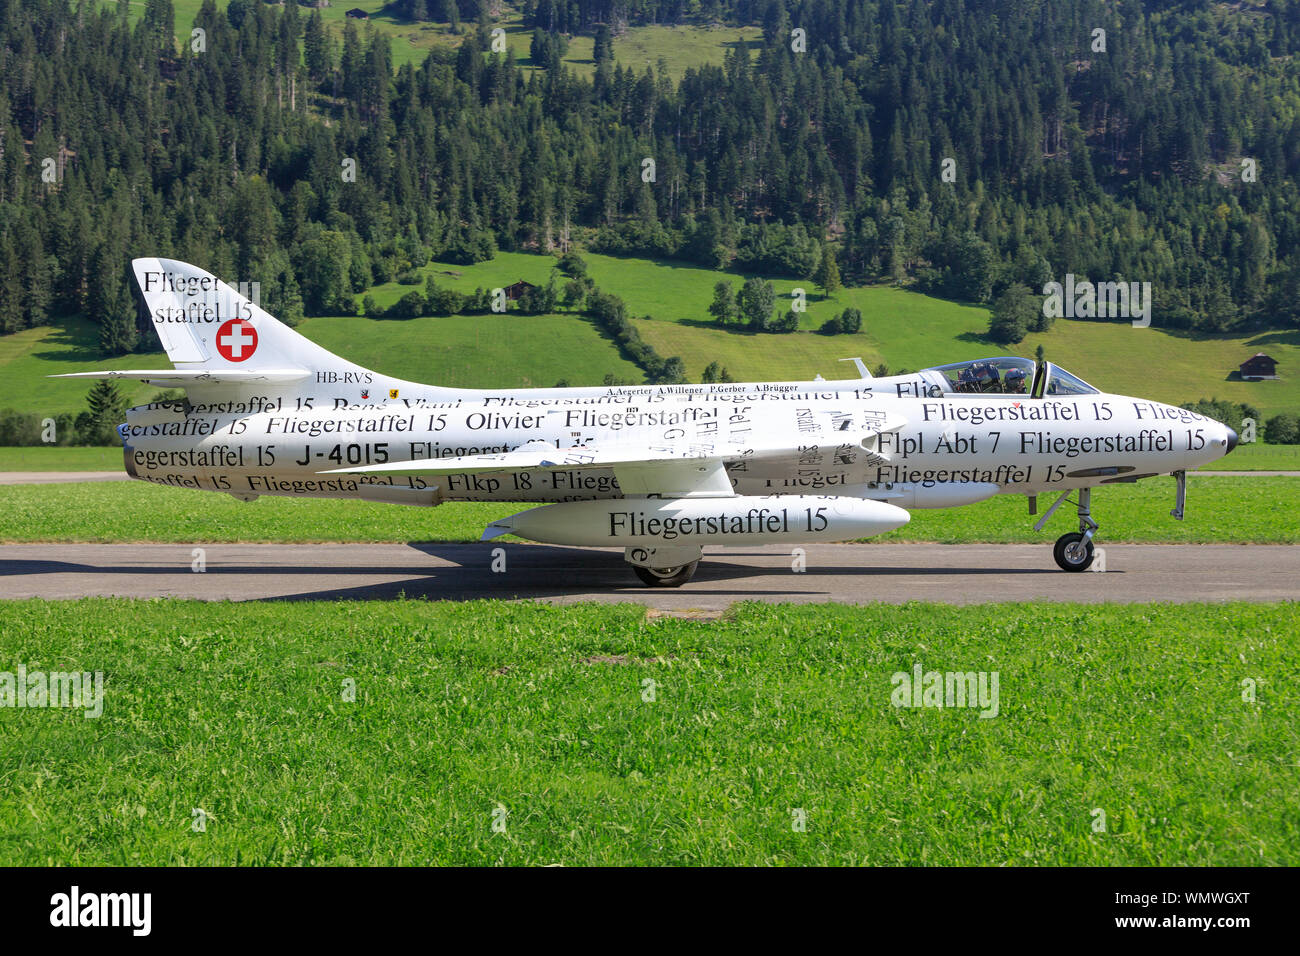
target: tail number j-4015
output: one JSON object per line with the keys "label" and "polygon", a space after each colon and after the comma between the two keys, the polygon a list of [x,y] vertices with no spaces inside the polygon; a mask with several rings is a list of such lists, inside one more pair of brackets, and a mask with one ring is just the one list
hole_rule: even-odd
{"label": "tail number j-4015", "polygon": [[313,460],[333,462],[338,465],[358,465],[381,464],[389,462],[388,442],[366,443],[336,444],[331,449],[313,451],[310,445],[304,446],[304,457],[295,461],[297,465],[304,466],[311,464]]}

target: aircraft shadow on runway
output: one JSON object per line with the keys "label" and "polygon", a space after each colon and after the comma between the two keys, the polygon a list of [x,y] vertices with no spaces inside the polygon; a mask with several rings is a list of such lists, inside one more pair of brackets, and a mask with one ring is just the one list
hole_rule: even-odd
{"label": "aircraft shadow on runway", "polygon": [[[787,587],[782,584],[797,574],[785,562],[773,562],[773,552],[731,551],[705,555],[693,580],[679,590],[644,587],[618,552],[558,546],[409,543],[413,556],[408,565],[222,564],[219,551],[210,555],[203,575],[219,578],[228,575],[267,575],[284,580],[286,593],[298,583],[291,580],[296,576],[318,579],[323,587],[289,593],[253,596],[253,600],[389,600],[399,598],[437,600],[467,600],[481,598],[546,599],[589,595],[610,600],[624,594],[630,601],[648,593],[730,597],[734,599],[829,595],[830,591],[809,587]],[[871,600],[869,583],[873,578],[911,576],[1061,575],[1055,568],[993,567],[916,567],[813,564],[800,574],[801,583],[815,577],[854,577],[863,580],[863,589],[852,598]],[[46,574],[119,575],[138,576],[192,574],[184,565],[94,564],[52,560],[0,559],[0,577]],[[389,576],[397,574],[418,575],[411,579],[340,588],[326,585],[329,577],[366,575]],[[505,571],[493,572],[493,551],[497,546],[505,549]],[[446,564],[425,567],[420,560],[421,553]]]}

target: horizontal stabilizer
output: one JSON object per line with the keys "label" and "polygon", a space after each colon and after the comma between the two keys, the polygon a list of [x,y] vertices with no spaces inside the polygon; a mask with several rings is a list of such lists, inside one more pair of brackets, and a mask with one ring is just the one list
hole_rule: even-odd
{"label": "horizontal stabilizer", "polygon": [[193,369],[115,370],[69,373],[47,376],[53,378],[105,379],[122,379],[142,381],[162,387],[181,387],[200,384],[281,384],[302,381],[312,374],[309,370],[298,368],[280,368],[255,370]]}

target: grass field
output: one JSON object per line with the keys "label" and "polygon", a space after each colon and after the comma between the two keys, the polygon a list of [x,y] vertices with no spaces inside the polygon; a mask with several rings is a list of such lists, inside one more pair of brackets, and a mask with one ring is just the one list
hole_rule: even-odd
{"label": "grass field", "polygon": [[[645,376],[639,368],[622,357],[618,347],[585,318],[573,315],[522,316],[515,314],[382,321],[356,317],[324,317],[305,320],[298,331],[344,357],[383,373],[427,383],[467,387],[549,387],[566,378],[571,385],[598,385],[610,372],[623,381],[643,383]],[[67,327],[44,327],[0,337],[0,409],[12,408],[47,415],[84,410],[91,383],[83,380],[55,380],[45,376],[67,372],[135,368],[172,368],[162,352],[103,359],[98,354],[96,333],[90,322],[75,317]],[[145,402],[160,390],[154,385],[121,381],[118,386],[132,404]]]}
{"label": "grass field", "polygon": [[[422,603],[238,604],[88,600],[0,603],[5,670],[104,672],[102,716],[91,720],[72,710],[0,710],[0,865],[673,864],[1295,865],[1300,862],[1300,788],[1295,787],[1295,741],[1300,730],[1296,605],[816,607],[738,605],[722,621],[648,620],[642,607]],[[894,674],[923,670],[998,673],[997,710],[893,707]],[[1255,682],[1255,701],[1242,701],[1246,678]]]}
{"label": "grass field", "polygon": [[[86,398],[92,383],[82,380],[57,380],[46,376],[83,371],[141,368],[172,368],[163,351],[108,358],[102,357],[98,344],[98,327],[82,317],[61,318],[59,326],[48,326],[0,336],[0,408],[34,412],[43,416],[69,412],[76,413],[86,409]],[[119,387],[131,402],[144,402],[160,389],[141,383],[122,382]]]}
{"label": "grass field", "polygon": [[622,357],[618,347],[589,321],[574,315],[525,316],[513,314],[502,315],[435,317],[396,321],[358,318],[314,318],[304,323],[301,330],[319,344],[364,366],[410,380],[452,387],[510,388],[555,386],[562,378],[572,386],[599,385],[608,373],[626,382],[641,383],[646,379],[639,367]]}
{"label": "grass field", "polygon": [[827,378],[852,377],[852,366],[837,363],[839,359],[860,356],[869,363],[914,370],[985,355],[1012,354],[1032,357],[1040,343],[1049,358],[1105,391],[1176,403],[1211,397],[1253,403],[1265,416],[1300,409],[1300,377],[1290,375],[1273,382],[1245,382],[1229,379],[1240,360],[1265,350],[1287,368],[1300,367],[1300,332],[1269,332],[1238,336],[1196,336],[1154,328],[1137,330],[1128,324],[1059,320],[1048,333],[1033,333],[1016,346],[1001,346],[987,339],[988,309],[934,298],[891,286],[848,287],[827,298],[809,281],[773,279],[780,307],[795,288],[803,288],[809,300],[800,327],[810,331],[851,305],[863,311],[862,333],[829,337],[811,334],[773,335],[718,328],[706,322],[714,284],[721,279],[738,289],[746,276],[738,273],[721,273],[681,263],[623,259],[590,254],[584,256],[598,285],[623,297],[633,315],[650,315],[656,320],[637,322],[640,333],[663,355],[681,355],[693,380],[710,361],[720,361],[737,380],[792,380],[822,375]]}
{"label": "grass field", "polygon": [[120,446],[104,447],[72,447],[41,446],[37,447],[0,447],[0,471],[66,471],[64,472],[123,470],[123,453]]}
{"label": "grass field", "polygon": [[1201,469],[1207,471],[1300,471],[1300,445],[1271,445],[1260,443],[1251,443],[1238,446],[1230,455]]}
{"label": "grass field", "polygon": [[[986,341],[988,311],[885,285],[846,289],[825,300],[808,282],[774,281],[779,296],[801,285],[810,295],[804,326],[814,327],[851,305],[863,310],[865,331],[855,335],[824,336],[807,331],[782,336],[721,329],[703,323],[715,281],[726,279],[738,288],[744,277],[676,263],[587,255],[590,272],[599,286],[624,298],[631,313],[654,318],[635,322],[644,338],[664,356],[681,356],[693,381],[710,361],[719,361],[739,381],[853,378],[853,367],[838,360],[855,356],[909,370],[990,354],[1032,355],[1040,342],[1050,358],[1106,391],[1177,403],[1210,397],[1254,403],[1264,416],[1300,409],[1300,377],[1285,372],[1300,365],[1300,333],[1261,333],[1248,336],[1200,338],[1115,324],[1060,320],[1049,333],[1035,334],[1011,350]],[[403,321],[332,317],[306,319],[299,331],[345,358],[382,372],[420,381],[461,387],[548,386],[563,378],[575,385],[599,383],[609,372],[628,382],[645,378],[590,322],[576,315],[524,316],[510,315],[430,318]],[[89,386],[84,381],[47,379],[49,374],[105,368],[168,367],[162,352],[100,359],[96,331],[88,321],[74,318],[63,327],[40,328],[0,337],[0,407],[50,414],[83,410]],[[441,284],[464,292],[507,285],[521,279],[544,285],[557,261],[549,256],[502,252],[493,260],[468,267],[434,262],[424,269]],[[1279,359],[1285,377],[1280,381],[1249,383],[1228,380],[1227,371],[1238,359],[1262,349]],[[370,291],[380,305],[388,306],[413,287],[388,282]],[[144,384],[124,386],[133,401],[145,401],[158,390]]]}
{"label": "grass field", "polygon": [[[532,505],[484,503],[452,503],[430,510],[350,500],[263,498],[247,504],[225,495],[130,482],[6,486],[0,488],[0,543],[39,542],[367,542],[477,541],[487,523]],[[1173,481],[1159,479],[1101,489],[1093,497],[1093,514],[1101,524],[1098,542],[1300,544],[1300,522],[1287,504],[1300,496],[1300,477],[1208,477],[1190,476],[1187,519],[1178,523],[1167,514],[1173,503]],[[1034,533],[1023,496],[1003,496],[965,508],[914,511],[907,527],[870,540],[877,542],[895,541],[1045,543],[1076,526],[1072,508],[1063,507],[1041,533]]]}
{"label": "grass field", "polygon": [[[678,26],[656,25],[632,27],[613,41],[615,61],[642,72],[646,66],[660,67],[661,62],[674,79],[679,79],[688,68],[721,63],[726,50],[742,42],[753,48],[760,47],[761,29],[755,26],[731,27],[691,24]],[[349,0],[349,6],[339,3],[319,10],[324,22],[335,31],[336,41],[340,43],[347,10],[358,8],[368,11],[369,21],[355,23],[362,36],[370,29],[389,37],[393,65],[420,64],[432,49],[458,47],[465,34],[477,28],[473,21],[462,24],[460,33],[453,33],[446,23],[406,21],[383,11],[389,0]],[[534,69],[530,55],[532,30],[524,27],[520,10],[515,6],[501,4],[502,14],[491,25],[505,30],[507,45],[516,60],[527,70]],[[590,76],[594,73],[593,36],[573,36],[564,59],[565,66],[578,75]],[[173,0],[176,35],[184,42],[202,4],[202,0]],[[144,15],[144,0],[130,0],[130,10],[133,21]],[[224,10],[228,0],[217,0],[217,7]],[[312,11],[299,10],[300,18]]]}
{"label": "grass field", "polygon": [[[862,310],[865,330],[857,335],[824,336],[808,331],[781,336],[713,327],[704,321],[716,281],[731,281],[737,290],[746,276],[678,263],[586,254],[589,272],[600,288],[621,296],[633,316],[650,315],[653,321],[636,320],[639,333],[664,356],[682,356],[691,379],[697,381],[707,363],[720,361],[738,381],[810,380],[819,374],[828,379],[854,377],[853,366],[838,360],[858,356],[873,366],[883,361],[893,369],[918,369],[993,353],[1032,356],[1041,343],[1048,357],[1105,391],[1177,403],[1212,397],[1255,404],[1264,416],[1300,409],[1300,377],[1290,376],[1278,381],[1249,383],[1229,380],[1227,370],[1241,357],[1266,349],[1286,367],[1300,366],[1300,333],[1271,332],[1242,336],[1197,337],[1118,324],[1060,320],[1049,333],[1034,334],[1013,348],[987,341],[988,310],[884,285],[843,289],[827,299],[809,281],[773,280],[779,303],[798,287],[805,288],[809,306],[801,321],[805,330],[814,329],[849,306]],[[554,257],[500,252],[494,260],[467,267],[435,262],[424,268],[438,283],[463,292],[506,285],[521,279],[544,285],[556,264]],[[532,380],[545,380],[527,365],[536,356],[512,352],[493,368],[515,368]],[[389,306],[412,287],[389,283],[371,290],[379,305]],[[401,356],[385,345],[373,350],[379,370]],[[324,320],[308,320],[301,331],[334,349],[316,330]],[[338,349],[353,348],[349,339],[340,339]]]}

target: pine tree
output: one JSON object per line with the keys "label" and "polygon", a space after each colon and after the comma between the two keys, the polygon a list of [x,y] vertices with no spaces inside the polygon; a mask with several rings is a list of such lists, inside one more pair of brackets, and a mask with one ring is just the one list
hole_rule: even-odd
{"label": "pine tree", "polygon": [[832,295],[842,287],[840,275],[835,255],[828,243],[823,243],[820,263],[812,281],[820,285],[828,296]]}
{"label": "pine tree", "polygon": [[23,327],[23,286],[19,260],[15,252],[9,234],[0,234],[0,334],[6,334],[18,331]]}
{"label": "pine tree", "polygon": [[97,250],[92,262],[92,273],[89,300],[90,318],[98,324],[100,348],[106,356],[119,356],[132,352],[140,342],[136,322],[136,308],[133,296],[122,274],[121,257],[106,243]]}
{"label": "pine tree", "polygon": [[614,56],[611,33],[608,26],[602,23],[597,27],[594,38],[593,59],[598,69],[609,65],[613,61]]}
{"label": "pine tree", "polygon": [[323,23],[319,10],[315,10],[307,19],[304,30],[304,61],[310,78],[317,83],[321,81],[332,71],[332,45],[327,31]]}
{"label": "pine tree", "polygon": [[89,391],[87,400],[91,433],[91,438],[94,444],[111,444],[114,439],[116,427],[125,419],[126,401],[113,381],[108,379],[101,379],[96,381]]}

